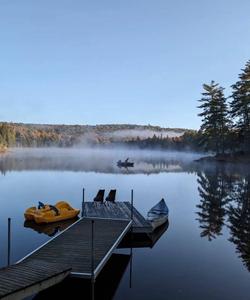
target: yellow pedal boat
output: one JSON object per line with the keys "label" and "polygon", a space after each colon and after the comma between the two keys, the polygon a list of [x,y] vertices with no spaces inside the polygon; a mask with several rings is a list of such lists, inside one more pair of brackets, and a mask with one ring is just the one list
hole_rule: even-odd
{"label": "yellow pedal boat", "polygon": [[[34,220],[37,224],[48,223],[56,222],[69,219],[74,218],[79,214],[80,210],[72,208],[68,203],[64,201],[59,201],[55,206],[49,205],[45,205],[45,207],[41,209],[37,209],[29,208],[25,213],[25,217],[27,221],[26,215],[28,214],[29,216],[32,215]],[[27,214],[26,213],[28,211],[29,211]]]}
{"label": "yellow pedal boat", "polygon": [[[44,204],[40,202],[39,203],[38,207],[31,207],[27,209],[26,210],[24,214],[24,216],[27,221],[31,221],[34,220],[34,216],[39,212],[45,212],[50,210],[51,209],[49,205],[48,204]],[[58,204],[57,202],[56,206]]]}

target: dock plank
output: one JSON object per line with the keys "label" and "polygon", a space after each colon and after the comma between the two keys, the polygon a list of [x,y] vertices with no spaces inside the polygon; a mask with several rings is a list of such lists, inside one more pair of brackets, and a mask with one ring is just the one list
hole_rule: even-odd
{"label": "dock plank", "polygon": [[[62,264],[66,263],[72,267],[71,273],[85,274],[82,276],[90,277],[92,273],[91,253],[91,219],[87,218],[83,218],[68,230],[66,230],[63,234],[59,235],[48,243],[24,259],[29,261],[35,259],[39,259],[49,263],[52,262],[56,262]],[[130,220],[95,219],[94,224],[94,272],[99,266],[99,265],[118,239],[121,239],[129,229],[131,225]]]}
{"label": "dock plank", "polygon": [[[134,207],[133,210],[133,214],[137,215],[136,216],[139,220],[139,221],[142,225],[143,226],[147,227],[151,227],[151,224],[140,214],[138,210]],[[129,211],[131,210],[131,204],[128,202],[124,202],[124,205],[128,207]]]}
{"label": "dock plank", "polygon": [[[114,203],[97,203],[100,205],[96,206],[94,202],[84,202],[83,206],[84,210],[83,217],[91,217],[109,219],[124,219],[131,220],[131,204],[128,202],[121,202],[119,201]],[[134,206],[133,208],[133,225],[132,223],[133,232],[148,233],[152,233],[153,229],[151,225],[138,211]]]}
{"label": "dock plank", "polygon": [[[132,220],[89,218],[83,217],[56,236],[25,257],[16,264],[6,268],[0,269],[0,298],[5,300],[20,299],[27,297],[61,281],[68,275],[86,278],[96,278],[110,257],[113,251],[119,244],[132,225]],[[84,210],[90,214],[99,212],[99,208],[91,205],[86,205]],[[108,206],[105,211],[105,216],[110,215]],[[92,236],[92,223],[94,220],[94,235]],[[93,236],[93,252],[92,249],[92,238]],[[92,256],[93,258],[93,266],[92,263]]]}
{"label": "dock plank", "polygon": [[[54,284],[59,282],[65,278],[66,276],[70,274],[71,267],[67,265],[49,263],[39,260],[34,260],[30,261],[27,261],[4,268],[0,269],[0,299],[22,299],[22,297],[26,297],[34,293],[34,290],[39,291],[50,286],[53,281],[53,285]],[[31,272],[27,272],[30,270]]]}

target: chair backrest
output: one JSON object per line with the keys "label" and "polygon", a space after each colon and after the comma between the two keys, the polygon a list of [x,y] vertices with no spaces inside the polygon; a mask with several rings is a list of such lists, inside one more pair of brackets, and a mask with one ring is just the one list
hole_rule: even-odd
{"label": "chair backrest", "polygon": [[105,201],[115,202],[116,192],[115,188],[114,190],[110,190],[109,194],[108,195],[105,200],[107,200]]}
{"label": "chair backrest", "polygon": [[104,196],[105,190],[104,189],[100,189],[97,194],[95,198],[93,199],[94,201],[103,202],[104,200]]}

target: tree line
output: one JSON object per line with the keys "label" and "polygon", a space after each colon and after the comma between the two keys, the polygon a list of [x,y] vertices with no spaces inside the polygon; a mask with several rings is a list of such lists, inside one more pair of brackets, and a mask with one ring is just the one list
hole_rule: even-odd
{"label": "tree line", "polygon": [[[164,128],[148,125],[143,126],[139,125],[128,125],[124,124],[112,125],[98,125],[94,126],[82,125],[57,125],[10,123],[2,122],[0,125],[0,149],[3,149],[7,147],[47,147],[51,146],[58,147],[70,147],[80,145],[107,145],[119,142],[123,144],[131,141],[131,145],[135,142],[133,137],[128,138],[121,135],[121,138],[117,140],[112,137],[112,133],[117,131],[121,132],[123,131],[136,130],[141,131],[145,130],[157,132],[160,136],[162,132],[166,132],[168,130],[174,131],[179,134],[180,134],[186,130],[177,128],[176,129]],[[164,140],[155,136],[153,139],[145,139],[144,146],[149,147],[158,146],[160,145],[164,147],[175,142],[169,139]],[[181,145],[180,141],[176,140],[177,145]]]}
{"label": "tree line", "polygon": [[198,101],[201,103],[198,107],[202,111],[198,114],[202,119],[202,124],[199,131],[200,137],[200,143],[203,148],[208,151],[212,151],[217,154],[232,153],[237,153],[246,154],[250,152],[250,59],[242,70],[242,71],[237,82],[231,86],[232,92],[229,97],[225,97],[224,88],[212,80],[211,83],[203,85],[202,98]]}
{"label": "tree line", "polygon": [[4,151],[8,147],[12,145],[14,145],[15,141],[15,135],[14,131],[12,127],[6,124],[2,123],[1,125],[0,123],[0,152]]}

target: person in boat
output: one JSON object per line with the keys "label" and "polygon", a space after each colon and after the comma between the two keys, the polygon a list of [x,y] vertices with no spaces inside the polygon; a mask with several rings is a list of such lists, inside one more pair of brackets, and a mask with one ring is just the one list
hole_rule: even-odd
{"label": "person in boat", "polygon": [[128,157],[125,161],[125,163],[128,163],[129,162],[129,158]]}

